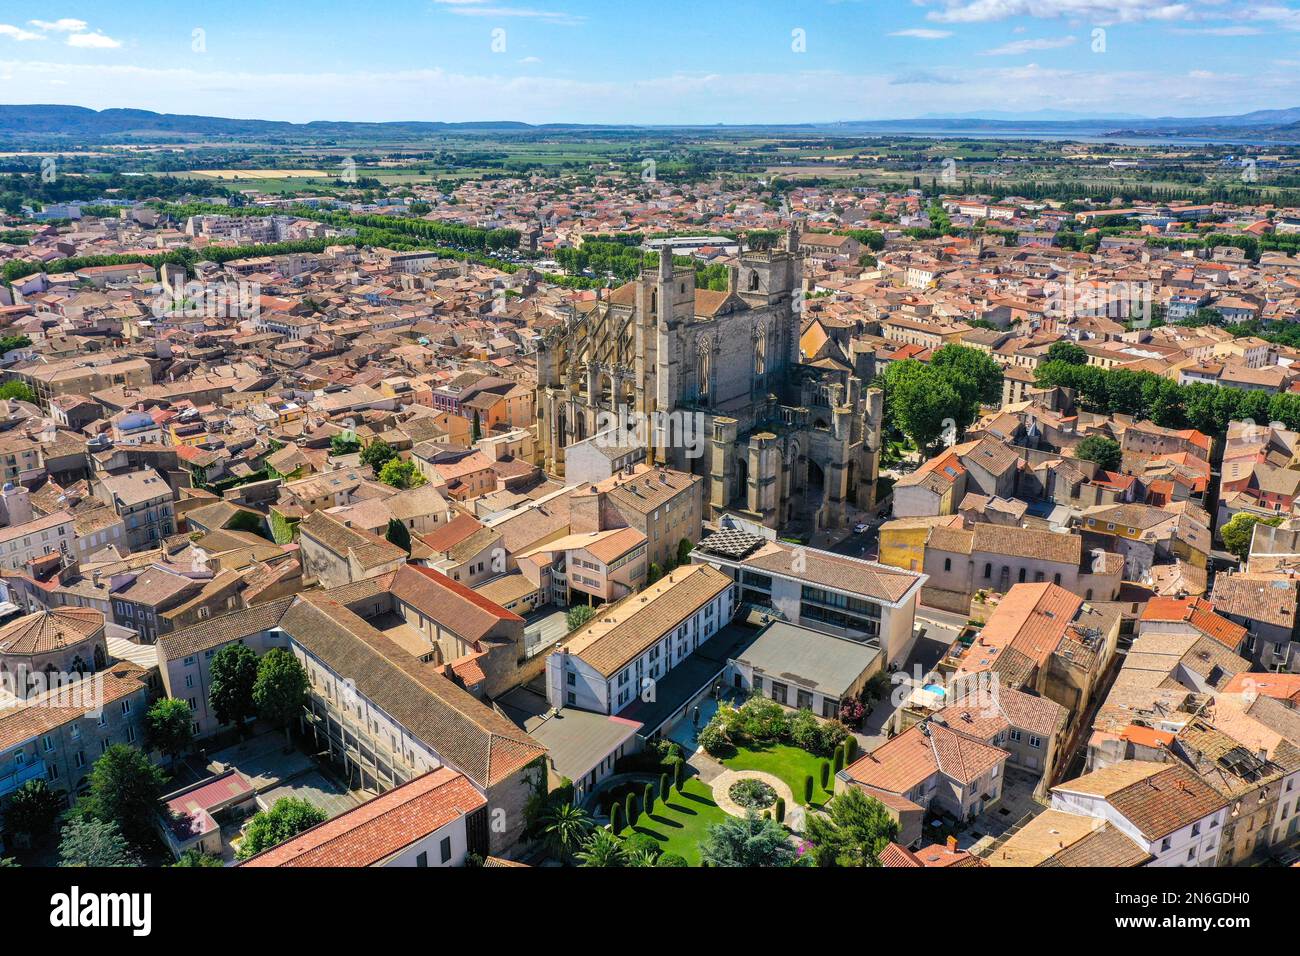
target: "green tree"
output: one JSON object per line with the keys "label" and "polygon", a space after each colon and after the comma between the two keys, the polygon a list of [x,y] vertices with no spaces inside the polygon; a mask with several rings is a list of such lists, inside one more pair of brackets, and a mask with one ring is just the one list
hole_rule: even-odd
{"label": "green tree", "polygon": [[55,823],[64,807],[64,798],[49,788],[44,780],[29,780],[12,793],[4,813],[4,825],[10,832],[22,834],[34,840],[40,839],[52,832]]}
{"label": "green tree", "polygon": [[630,792],[626,795],[624,808],[625,816],[629,827],[635,828],[640,815],[640,811],[637,798],[635,793]]}
{"label": "green tree", "polygon": [[134,867],[138,864],[117,824],[113,822],[95,819],[73,819],[62,830],[59,850],[61,867]]}
{"label": "green tree", "polygon": [[130,840],[145,840],[151,834],[160,796],[167,777],[140,749],[124,744],[113,744],[97,759],[88,777],[89,788],[85,806],[96,819],[116,823]]}
{"label": "green tree", "polygon": [[334,456],[343,456],[352,454],[360,450],[361,446],[360,442],[351,431],[333,435],[330,440],[330,453]]}
{"label": "green tree", "polygon": [[610,806],[609,814],[610,820],[610,828],[611,832],[617,835],[623,830],[622,806],[616,802]]}
{"label": "green tree", "polygon": [[684,565],[689,563],[691,553],[694,546],[688,538],[682,538],[678,545],[676,559],[678,565]]}
{"label": "green tree", "polygon": [[721,867],[789,867],[796,862],[795,850],[789,841],[789,835],[782,825],[771,819],[763,819],[750,810],[744,819],[731,817],[720,823],[710,825],[699,847],[702,860],[710,866]]}
{"label": "green tree", "polygon": [[626,855],[621,841],[611,831],[601,828],[591,834],[576,855],[582,867],[620,868],[626,865]]}
{"label": "green tree", "polygon": [[569,609],[566,613],[566,625],[570,633],[579,629],[589,622],[595,615],[595,610],[591,606],[585,605],[577,605]]}
{"label": "green tree", "polygon": [[308,698],[309,679],[306,672],[296,657],[288,651],[280,648],[272,648],[260,660],[253,689],[253,700],[259,714],[263,719],[282,728],[286,736],[286,742],[290,742],[290,729],[293,720],[300,716]]}
{"label": "green tree", "polygon": [[940,371],[942,378],[962,394],[964,399],[976,405],[995,405],[1000,403],[1003,385],[1003,371],[1001,366],[987,354],[977,349],[956,344],[948,344],[935,351],[931,360],[931,367]]}
{"label": "green tree", "polygon": [[303,799],[292,797],[282,797],[268,810],[260,812],[254,816],[247,826],[244,839],[237,853],[238,858],[242,860],[269,849],[326,820],[328,816],[324,811]]}
{"label": "green tree", "polygon": [[221,858],[203,852],[196,848],[190,848],[184,852],[173,866],[186,868],[195,867],[223,867],[223,862]]}
{"label": "green tree", "polygon": [[11,381],[0,384],[0,399],[6,399],[22,401],[30,403],[37,403],[37,397],[34,391],[25,383],[18,381]]}
{"label": "green tree", "polygon": [[374,439],[362,450],[360,458],[362,463],[371,467],[377,475],[385,464],[397,456],[397,452],[386,442],[381,439]]}
{"label": "green tree", "polygon": [[1238,512],[1219,531],[1226,550],[1233,554],[1241,561],[1245,561],[1249,554],[1255,525],[1277,526],[1282,520],[1282,515],[1265,518],[1246,512]]}
{"label": "green tree", "polygon": [[812,846],[812,860],[819,866],[854,867],[875,867],[880,865],[879,855],[898,834],[898,826],[882,803],[868,796],[856,787],[850,787],[834,797],[827,806],[828,814],[810,814],[806,817],[805,833]]}
{"label": "green tree", "polygon": [[471,438],[472,442],[477,443],[482,437],[482,429],[479,412],[476,409],[473,416],[471,432]]}
{"label": "green tree", "polygon": [[1046,354],[1046,361],[1061,361],[1071,365],[1081,366],[1087,364],[1088,358],[1087,352],[1076,343],[1064,340],[1052,343]]}
{"label": "green tree", "polygon": [[409,554],[411,553],[411,536],[409,530],[399,518],[390,518],[388,524],[385,537],[391,543],[401,548]]}
{"label": "green tree", "polygon": [[923,452],[941,438],[955,442],[957,432],[969,425],[974,420],[974,407],[969,399],[963,396],[941,372],[910,359],[889,364],[884,374],[886,410],[891,424],[908,437]]}
{"label": "green tree", "polygon": [[244,721],[254,716],[256,711],[253,693],[258,671],[257,657],[252,650],[242,643],[235,643],[222,648],[212,659],[209,699],[216,717],[221,724],[233,723],[242,737],[244,730]]}
{"label": "green tree", "polygon": [[418,470],[414,462],[393,458],[386,462],[379,472],[379,480],[383,483],[402,490],[419,487],[425,484],[427,480]]}
{"label": "green tree", "polygon": [[587,811],[570,803],[562,803],[549,808],[543,817],[543,836],[549,848],[558,854],[566,856],[577,852],[585,843],[593,828],[593,822]]}
{"label": "green tree", "polygon": [[1075,448],[1075,458],[1094,462],[1104,471],[1113,472],[1119,468],[1122,458],[1121,446],[1115,441],[1100,435],[1090,435],[1082,440]]}
{"label": "green tree", "polygon": [[179,698],[160,698],[150,708],[145,717],[145,741],[148,749],[167,755],[171,764],[192,745],[192,713],[188,704]]}

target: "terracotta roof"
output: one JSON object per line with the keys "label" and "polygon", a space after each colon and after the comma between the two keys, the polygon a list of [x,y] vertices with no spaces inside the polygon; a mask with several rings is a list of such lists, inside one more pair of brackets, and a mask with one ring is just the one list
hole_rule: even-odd
{"label": "terracotta roof", "polygon": [[1261,574],[1238,573],[1216,575],[1211,597],[1212,603],[1221,613],[1249,620],[1278,625],[1288,628],[1295,626],[1297,618],[1297,580],[1286,574]]}
{"label": "terracotta roof", "polygon": [[375,568],[394,561],[406,559],[407,555],[404,550],[379,536],[358,528],[349,527],[322,511],[313,511],[299,523],[299,531],[318,542],[330,551],[343,557],[352,556],[363,569]]}
{"label": "terracotta roof", "polygon": [[370,700],[482,787],[489,787],[513,774],[544,754],[546,750],[516,726],[432,668],[416,660],[387,637],[325,595],[300,595],[284,616],[280,626],[297,642],[329,665],[336,672],[354,679],[358,693]]}
{"label": "terracotta roof", "polygon": [[986,523],[981,522],[973,526],[972,552],[982,552],[1064,564],[1076,567],[1080,565],[1083,553],[1083,541],[1080,535]]}
{"label": "terracotta roof", "polygon": [[367,867],[381,864],[390,857],[487,803],[486,797],[463,775],[446,766],[420,776],[334,818],[317,825],[282,843],[251,858],[239,865],[257,867]]}
{"label": "terracotta roof", "polygon": [[[900,601],[923,577],[917,573],[817,549],[798,547],[780,542],[768,542],[741,562],[747,568],[776,572],[813,584],[821,585],[893,603]],[[802,563],[802,571],[794,570]]]}
{"label": "terracotta roof", "polygon": [[1083,866],[1127,867],[1141,865],[1150,859],[1150,854],[1109,822],[1086,815],[1048,809],[1032,819],[986,857],[986,862],[992,867]]}
{"label": "terracotta roof", "polygon": [[656,642],[731,586],[732,580],[708,564],[679,567],[642,591],[631,595],[614,605],[601,608],[590,622],[572,635],[566,643],[566,651],[578,657],[605,677],[611,677]]}
{"label": "terracotta roof", "polygon": [[1052,793],[1073,793],[1100,796],[1136,827],[1148,841],[1154,841],[1195,822],[1223,807],[1227,802],[1184,764],[1125,760],[1053,787]]}
{"label": "terracotta roof", "polygon": [[931,720],[914,726],[883,744],[873,752],[864,755],[845,769],[850,778],[864,785],[899,794],[904,794],[939,772],[965,786],[971,784],[1007,758],[1007,752],[952,728]]}
{"label": "terracotta roof", "polygon": [[1142,622],[1186,622],[1201,633],[1216,640],[1230,650],[1236,651],[1248,633],[1245,628],[1216,613],[1214,604],[1200,597],[1188,597],[1184,598],[1156,596],[1148,602],[1141,616]]}
{"label": "terracotta roof", "polygon": [[[0,708],[0,752],[88,715],[92,710],[115,702],[136,692],[147,691],[148,670],[127,661],[118,661],[105,670],[68,685],[47,691],[14,707]],[[79,706],[73,707],[65,704],[83,701]]]}
{"label": "terracotta roof", "polygon": [[231,642],[246,636],[275,628],[294,599],[286,596],[280,599],[223,614],[197,625],[179,629],[159,637],[157,643],[162,658],[172,662]]}
{"label": "terracotta roof", "polygon": [[7,655],[35,655],[48,653],[78,644],[103,631],[105,622],[103,613],[94,609],[68,606],[38,612],[19,618],[0,628],[0,653]]}

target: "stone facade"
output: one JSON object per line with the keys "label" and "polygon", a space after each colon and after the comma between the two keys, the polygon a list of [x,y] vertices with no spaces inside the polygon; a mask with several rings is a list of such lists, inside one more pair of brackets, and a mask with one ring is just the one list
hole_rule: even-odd
{"label": "stone facade", "polygon": [[546,471],[563,476],[566,446],[608,431],[620,446],[630,440],[645,446],[653,462],[701,476],[711,516],[734,511],[772,528],[794,525],[820,529],[843,526],[875,502],[881,393],[864,389],[851,370],[824,363],[802,364],[798,353],[802,272],[797,233],[791,232],[782,250],[746,252],[731,269],[727,291],[696,290],[694,270],[675,266],[666,248],[658,266],[581,311],[571,309],[563,325],[548,331],[539,352],[538,395],[539,442]]}

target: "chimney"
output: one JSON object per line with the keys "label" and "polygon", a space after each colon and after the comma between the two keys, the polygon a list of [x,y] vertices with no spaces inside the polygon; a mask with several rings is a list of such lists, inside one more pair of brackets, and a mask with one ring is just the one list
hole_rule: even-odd
{"label": "chimney", "polygon": [[947,838],[946,843],[948,851],[955,853],[958,848],[958,842],[956,836],[950,834]]}

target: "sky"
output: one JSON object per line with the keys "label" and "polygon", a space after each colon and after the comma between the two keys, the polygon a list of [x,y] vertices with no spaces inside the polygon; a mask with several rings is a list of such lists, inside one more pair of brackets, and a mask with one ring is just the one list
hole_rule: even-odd
{"label": "sky", "polygon": [[1300,106],[1300,0],[637,0],[280,0],[275,2],[160,0],[0,2],[0,104],[44,103],[275,120],[415,120],[665,124],[782,123],[1061,111],[1090,116],[1201,116]]}

